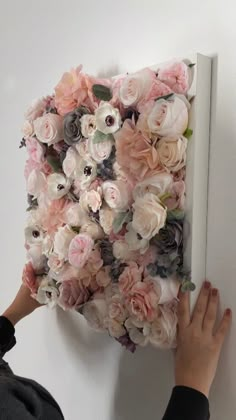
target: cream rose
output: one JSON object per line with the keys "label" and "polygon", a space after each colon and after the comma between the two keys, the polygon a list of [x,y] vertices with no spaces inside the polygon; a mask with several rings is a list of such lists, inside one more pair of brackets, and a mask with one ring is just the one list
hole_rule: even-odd
{"label": "cream rose", "polygon": [[126,334],[126,330],[122,324],[118,321],[115,319],[113,319],[109,318],[106,322],[106,326],[108,329],[110,335],[115,338],[119,338],[125,335]]}
{"label": "cream rose", "polygon": [[139,196],[143,196],[145,193],[149,192],[159,196],[163,195],[164,193],[170,189],[173,183],[173,180],[171,175],[165,172],[164,172],[145,179],[141,182],[137,183],[134,189],[133,194],[134,199],[135,199]]}
{"label": "cream rose", "polygon": [[101,163],[103,160],[108,159],[111,153],[113,145],[113,141],[111,140],[104,140],[103,142],[95,143],[94,143],[92,139],[89,139],[89,152],[91,156],[97,163]]}
{"label": "cream rose", "polygon": [[141,98],[147,94],[151,87],[152,82],[152,78],[150,76],[150,69],[145,69],[143,70],[125,77],[121,85],[119,93],[120,99],[124,106],[129,107],[127,106],[135,105]]}
{"label": "cream rose", "polygon": [[62,140],[63,140],[63,118],[60,116],[56,114],[50,113],[48,113],[38,118],[34,121],[34,131],[37,138],[40,142],[50,145],[54,144]]}
{"label": "cream rose", "polygon": [[182,135],[185,131],[188,125],[188,109],[184,101],[175,95],[173,100],[167,100],[169,101],[163,99],[157,100],[155,105],[152,109],[150,113],[147,118],[147,122],[150,132],[162,136],[178,136]]}
{"label": "cream rose", "polygon": [[149,326],[150,324],[144,321],[139,321],[139,320],[135,318],[130,317],[125,321],[125,326],[129,334],[131,340],[136,344],[141,346],[145,346],[148,344],[149,338],[148,340],[148,335],[150,327]]}
{"label": "cream rose", "polygon": [[76,233],[67,225],[64,226],[59,228],[56,233],[55,235],[54,242],[54,251],[58,256],[60,260],[64,259],[68,259],[68,254],[69,246],[72,240],[76,235]]}
{"label": "cream rose", "polygon": [[164,348],[166,349],[171,348],[175,348],[176,346],[177,322],[178,322],[177,315],[176,305],[160,305],[159,307],[161,315],[152,323],[149,338],[151,344],[159,348]]}
{"label": "cream rose", "polygon": [[124,260],[125,261],[132,260],[132,257],[134,257],[134,252],[130,251],[129,249],[129,245],[123,240],[118,240],[113,243],[113,254],[116,259]]}
{"label": "cream rose", "polygon": [[105,234],[109,235],[111,233],[115,216],[115,212],[107,206],[105,205],[100,209],[99,214],[99,218],[100,224],[103,229],[105,233]]}
{"label": "cream rose", "polygon": [[96,130],[96,119],[94,115],[88,114],[86,114],[82,116],[80,120],[81,126],[81,131],[84,138],[89,138],[93,136]]}
{"label": "cream rose", "polygon": [[81,227],[80,232],[88,235],[94,240],[102,239],[104,237],[104,233],[103,230],[98,223],[94,222],[89,219],[88,220],[84,220],[84,221]]}
{"label": "cream rose", "polygon": [[149,240],[158,233],[160,229],[164,227],[166,220],[167,214],[167,210],[165,206],[161,202],[159,198],[155,195],[151,193],[147,193],[142,197],[137,197],[133,205],[133,209],[134,209],[132,225],[134,230],[143,238]]}
{"label": "cream rose", "polygon": [[176,172],[183,168],[186,164],[186,153],[188,140],[183,136],[168,138],[165,137],[160,140],[157,145],[157,149],[159,154],[160,160],[162,164],[168,172],[169,171]]}
{"label": "cream rose", "polygon": [[157,285],[157,286],[161,288],[161,293],[159,304],[164,304],[172,302],[175,298],[176,300],[178,295],[180,284],[176,279],[172,277],[168,277],[168,281],[158,276],[154,276],[156,277],[152,277],[152,279]]}
{"label": "cream rose", "polygon": [[104,199],[110,208],[114,209],[116,211],[122,211],[126,210],[129,206],[130,196],[127,185],[122,181],[106,181],[102,184],[102,188]]}
{"label": "cream rose", "polygon": [[128,245],[130,251],[135,251],[139,250],[141,254],[144,254],[147,250],[149,247],[149,241],[145,239],[139,238],[137,232],[133,229],[132,224],[133,223],[128,223],[127,228],[128,230],[126,234],[125,235],[125,240]]}
{"label": "cream rose", "polygon": [[66,212],[66,222],[71,226],[82,226],[85,221],[87,221],[87,214],[81,207],[79,203],[74,203],[73,205],[72,203]]}

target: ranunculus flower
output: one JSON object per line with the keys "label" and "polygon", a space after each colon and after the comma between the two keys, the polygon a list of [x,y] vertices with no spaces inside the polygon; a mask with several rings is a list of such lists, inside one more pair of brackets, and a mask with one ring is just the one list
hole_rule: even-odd
{"label": "ranunculus flower", "polygon": [[168,191],[169,191],[172,185],[173,185],[173,181],[172,177],[169,173],[163,172],[150,177],[146,178],[142,181],[136,184],[134,189],[133,192],[133,196],[135,200],[138,196],[143,196],[146,192],[152,193],[160,197]]}
{"label": "ranunculus flower", "polygon": [[53,200],[62,198],[63,196],[67,194],[70,189],[71,185],[70,181],[62,174],[56,173],[52,173],[54,174],[49,175],[47,179],[47,190],[49,198]]}
{"label": "ranunculus flower", "polygon": [[149,246],[149,241],[145,239],[141,238],[139,238],[139,236],[132,226],[132,223],[128,223],[127,228],[128,231],[127,232],[125,235],[125,240],[129,247],[130,252],[131,251],[135,251],[139,250],[141,254],[144,254],[147,250]]}
{"label": "ranunculus flower", "polygon": [[92,238],[86,234],[79,234],[74,237],[70,244],[69,251],[69,260],[70,264],[78,268],[82,268],[88,260],[94,245],[94,242]]}
{"label": "ranunculus flower", "polygon": [[39,170],[34,169],[29,175],[27,181],[27,192],[35,198],[36,198],[46,190],[47,182],[46,176]]}
{"label": "ranunculus flower", "polygon": [[33,135],[34,131],[33,123],[31,121],[25,120],[25,121],[21,130],[24,138],[27,139],[31,136]]}
{"label": "ranunculus flower", "polygon": [[73,279],[65,281],[59,286],[60,295],[58,302],[59,306],[61,306],[64,310],[68,309],[72,309],[77,310],[86,302],[88,301],[90,296],[89,292],[86,288],[82,286],[80,281],[76,279]]}
{"label": "ranunculus flower", "polygon": [[152,322],[155,318],[157,314],[157,310],[160,297],[160,291],[158,294],[158,289],[155,284],[151,281],[147,281],[143,282],[136,282],[127,296],[125,296],[125,301],[131,315],[141,321],[145,321]]}
{"label": "ranunculus flower", "polygon": [[129,206],[130,196],[130,192],[128,188],[128,185],[126,184],[122,181],[105,181],[102,185],[102,189],[105,202],[107,203],[109,207],[117,211],[125,211]]}
{"label": "ranunculus flower", "polygon": [[107,315],[107,305],[104,296],[100,295],[96,298],[96,293],[93,300],[86,303],[83,307],[83,312],[82,312],[90,327],[97,331],[104,331],[106,330],[105,323],[105,319]]}
{"label": "ranunculus flower", "polygon": [[23,271],[22,280],[23,284],[30,290],[33,295],[37,293],[38,285],[37,280],[33,266],[31,262],[30,262],[26,264]]}
{"label": "ranunculus flower", "polygon": [[119,129],[121,125],[121,117],[118,109],[114,107],[107,102],[101,102],[99,106],[96,110],[95,112],[96,124],[97,130],[105,134],[114,133],[119,130]]}
{"label": "ranunculus flower", "polygon": [[88,235],[94,240],[102,239],[104,236],[104,234],[103,230],[99,224],[95,222],[91,221],[91,219],[86,219],[88,220],[84,220],[80,230],[80,233],[84,233]]}
{"label": "ranunculus flower", "polygon": [[152,145],[150,140],[146,138],[130,120],[125,120],[122,128],[115,134],[116,146],[116,156],[118,164],[120,165],[125,172],[137,181],[141,181],[146,177],[151,176],[162,171],[158,154],[154,146]]}
{"label": "ranunculus flower", "polygon": [[80,141],[83,137],[81,130],[81,120],[82,116],[89,113],[89,110],[85,107],[80,107],[70,112],[64,116],[64,124],[63,122],[64,130],[64,140],[69,146],[74,145]]}
{"label": "ranunculus flower", "polygon": [[190,87],[192,83],[192,69],[182,61],[178,62],[175,62],[163,67],[159,69],[158,74],[158,78],[172,89],[175,93],[180,94],[186,94]]}
{"label": "ranunculus flower", "polygon": [[100,187],[97,191],[93,190],[83,192],[80,197],[80,204],[83,210],[89,212],[87,211],[91,210],[95,213],[99,210],[102,204],[102,199],[101,194],[102,192]]}
{"label": "ranunculus flower", "polygon": [[110,266],[105,266],[107,267],[103,267],[97,272],[96,277],[96,281],[99,287],[103,287],[105,288],[110,284],[111,280],[111,278],[109,274]]}
{"label": "ranunculus flower", "polygon": [[119,288],[120,292],[124,295],[128,295],[131,290],[135,284],[135,283],[140,282],[141,282],[142,278],[143,268],[138,266],[135,262],[130,261],[125,268],[119,278]]}
{"label": "ranunculus flower", "polygon": [[103,206],[99,211],[99,218],[100,224],[103,229],[105,233],[105,234],[109,235],[111,233],[114,219],[115,218],[115,214],[114,210],[113,210],[107,206]]}
{"label": "ranunculus flower", "polygon": [[82,116],[80,120],[81,126],[81,132],[84,138],[92,138],[96,130],[96,118],[94,115],[90,114],[86,114]]}
{"label": "ranunculus flower", "polygon": [[62,140],[63,140],[63,121],[62,117],[56,114],[50,113],[48,113],[38,118],[34,121],[34,131],[37,138],[40,142],[50,145],[54,144]]}
{"label": "ranunculus flower", "polygon": [[44,146],[34,137],[29,137],[31,138],[27,138],[26,143],[27,152],[28,152],[30,159],[38,163],[40,163],[43,161],[44,153]]}
{"label": "ranunculus flower", "polygon": [[183,134],[187,128],[188,124],[188,109],[185,102],[176,95],[172,99],[168,100],[162,99],[157,100],[154,106],[151,111],[147,117],[147,122],[150,132],[156,134],[160,136],[170,137],[179,136]]}
{"label": "ranunculus flower", "polygon": [[103,142],[95,143],[94,143],[92,139],[89,139],[89,152],[91,156],[97,163],[101,163],[104,160],[108,159],[111,153],[113,145],[113,141],[111,140],[104,140]]}
{"label": "ranunculus flower", "polygon": [[157,148],[161,163],[166,170],[169,171],[176,172],[183,168],[186,164],[186,157],[187,145],[188,141],[183,135],[178,137],[172,137],[174,138],[169,137],[167,138],[165,137],[160,140],[157,145]]}
{"label": "ranunculus flower", "polygon": [[133,209],[134,209],[132,225],[134,230],[141,235],[142,238],[150,240],[154,236],[158,233],[160,229],[164,227],[166,221],[167,213],[166,207],[165,207],[157,196],[151,193],[147,193],[142,197],[137,197],[133,205]]}
{"label": "ranunculus flower", "polygon": [[89,188],[92,182],[96,179],[97,173],[97,163],[93,160],[91,158],[86,160],[80,158],[77,163],[75,175],[76,178],[74,184],[75,189],[74,190],[75,193],[78,194],[82,191]]}
{"label": "ranunculus flower", "polygon": [[42,116],[46,109],[47,101],[48,103],[48,98],[39,98],[41,99],[34,100],[31,105],[26,112],[25,115],[26,120],[31,121],[31,122]]}
{"label": "ranunculus flower", "polygon": [[149,340],[151,344],[157,347],[166,349],[171,348],[175,348],[176,346],[177,322],[178,322],[177,313],[177,307],[175,303],[171,303],[173,304],[160,305],[159,308],[161,315],[156,319],[155,319],[151,326],[151,332],[150,330]]}
{"label": "ranunculus flower", "polygon": [[68,257],[68,251],[70,244],[72,240],[76,235],[74,231],[67,225],[64,226],[59,228],[55,235],[54,240],[54,252],[58,255],[59,259],[67,259]]}

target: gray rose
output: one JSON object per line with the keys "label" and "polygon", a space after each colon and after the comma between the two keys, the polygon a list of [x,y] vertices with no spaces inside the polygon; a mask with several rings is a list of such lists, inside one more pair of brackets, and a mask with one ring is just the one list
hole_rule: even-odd
{"label": "gray rose", "polygon": [[72,111],[65,115],[63,124],[64,134],[64,140],[69,146],[73,145],[77,143],[83,138],[81,130],[81,117],[86,114],[90,114],[90,111],[85,107],[82,106],[76,109],[77,110]]}

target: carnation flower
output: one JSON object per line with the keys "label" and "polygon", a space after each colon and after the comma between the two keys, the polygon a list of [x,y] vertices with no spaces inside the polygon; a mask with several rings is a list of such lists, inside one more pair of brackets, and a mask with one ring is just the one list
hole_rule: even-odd
{"label": "carnation flower", "polygon": [[121,117],[118,109],[114,108],[107,102],[101,102],[98,108],[97,108],[95,112],[96,124],[97,130],[105,134],[114,133],[119,130],[121,123]]}

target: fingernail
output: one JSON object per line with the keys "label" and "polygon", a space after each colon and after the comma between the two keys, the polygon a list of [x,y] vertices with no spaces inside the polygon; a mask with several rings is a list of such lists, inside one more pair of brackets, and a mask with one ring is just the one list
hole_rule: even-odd
{"label": "fingernail", "polygon": [[212,284],[208,281],[205,281],[204,284],[204,288],[208,290],[210,289],[211,285]]}
{"label": "fingernail", "polygon": [[214,288],[213,290],[212,288],[212,294],[215,298],[218,294],[218,290]]}
{"label": "fingernail", "polygon": [[228,310],[227,308],[225,312],[227,316],[231,316],[232,311],[230,311],[232,310],[228,308]]}

